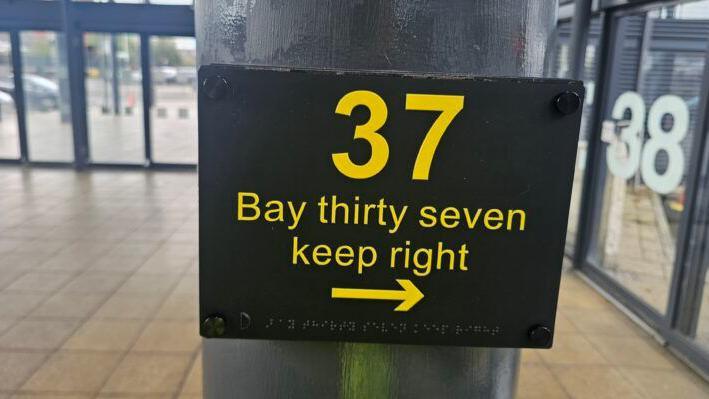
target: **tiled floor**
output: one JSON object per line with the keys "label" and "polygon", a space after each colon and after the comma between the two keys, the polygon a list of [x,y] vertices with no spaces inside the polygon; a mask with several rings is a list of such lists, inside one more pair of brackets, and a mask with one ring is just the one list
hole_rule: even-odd
{"label": "tiled floor", "polygon": [[199,395],[199,346],[196,316],[196,175],[192,173],[179,174],[109,173],[76,174],[68,171],[4,169],[0,170],[0,332],[0,399],[14,394],[18,397],[121,397],[133,395],[148,397],[174,397],[179,393]]}
{"label": "tiled floor", "polygon": [[584,282],[574,271],[567,269],[563,276],[557,316],[554,349],[545,351],[524,350],[518,392],[518,398],[709,398],[709,385],[690,370],[629,319]]}
{"label": "tiled floor", "polygon": [[[4,168],[0,169],[0,398],[195,398],[201,396],[201,365],[196,315],[197,250],[196,173],[101,172],[77,173],[67,170]],[[520,398],[709,398],[709,386],[589,287],[572,271],[567,270],[563,278],[555,347],[548,351],[524,351],[518,393]]]}

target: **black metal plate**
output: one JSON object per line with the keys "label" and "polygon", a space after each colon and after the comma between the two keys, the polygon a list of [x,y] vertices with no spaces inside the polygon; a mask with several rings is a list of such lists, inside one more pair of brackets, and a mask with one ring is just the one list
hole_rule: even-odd
{"label": "black metal plate", "polygon": [[[309,71],[214,65],[200,68],[200,81],[217,75],[229,81],[230,90],[199,90],[200,312],[202,320],[217,315],[227,322],[222,337],[303,340],[322,340],[499,347],[550,347],[552,339],[530,339],[530,330],[541,325],[553,331],[581,110],[566,116],[553,103],[559,93],[573,91],[584,97],[581,82],[555,79],[486,78],[397,75],[380,73]],[[355,89],[376,92],[386,103],[389,115],[380,131],[389,144],[389,159],[382,171],[369,179],[351,179],[339,172],[332,162],[332,153],[348,152],[355,163],[364,163],[371,155],[366,140],[353,140],[355,126],[364,123],[370,115],[363,107],[356,108],[350,117],[334,113],[340,98]],[[435,152],[428,180],[412,180],[412,170],[421,142],[439,113],[405,110],[406,93],[464,95],[464,107],[447,128]],[[378,203],[382,197],[398,211],[409,206],[398,231],[392,234],[371,216],[368,225],[320,223],[318,203],[321,196],[337,195],[339,202]],[[379,254],[376,263],[359,274],[356,266],[321,265],[292,264],[293,236],[302,244],[327,244],[334,250],[340,245],[373,246]],[[415,266],[403,267],[403,256],[390,268],[391,247],[402,247],[408,240],[411,248],[437,248],[437,242],[457,251],[465,243],[467,272],[460,269],[460,251],[453,272],[446,254],[442,256],[444,267],[425,276],[414,275]],[[401,300],[332,299],[332,288],[401,290],[396,279],[410,280],[425,296],[407,312],[394,311]],[[439,213],[448,206],[460,209],[462,226],[467,224],[462,208],[468,208],[472,218],[482,208],[476,228],[424,228],[419,224],[421,207],[434,206]],[[263,221],[264,204],[271,200],[307,202],[297,228],[288,230],[289,223]],[[237,220],[238,192],[258,193],[262,215],[257,221]],[[481,228],[484,214],[492,209],[525,211],[524,231],[518,214],[498,230]],[[202,325],[202,335],[215,335],[214,329]],[[419,253],[422,264],[427,253]]]}

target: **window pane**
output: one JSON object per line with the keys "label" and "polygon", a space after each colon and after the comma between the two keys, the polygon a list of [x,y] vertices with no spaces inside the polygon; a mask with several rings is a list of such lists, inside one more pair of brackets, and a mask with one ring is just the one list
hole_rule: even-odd
{"label": "window pane", "polygon": [[25,105],[27,118],[27,127],[29,154],[30,160],[53,161],[73,161],[73,142],[65,44],[64,35],[56,32],[42,31],[22,31],[21,36],[21,50],[23,66],[23,78]]}
{"label": "window pane", "polygon": [[137,163],[141,164],[145,161],[141,65],[140,60],[140,39],[138,34],[119,34],[87,33],[84,35],[85,55],[87,108],[88,116],[88,129],[91,160],[95,162]]}
{"label": "window pane", "polygon": [[188,37],[152,37],[150,41],[151,51],[151,71],[153,90],[153,102],[151,106],[151,123],[153,160],[157,162],[182,163],[197,163],[197,81],[195,39]]}
{"label": "window pane", "polygon": [[12,66],[10,34],[4,32],[0,32],[0,158],[11,159],[15,159],[19,158],[19,143],[18,124],[14,99],[14,86]]}
{"label": "window pane", "polygon": [[[690,164],[694,133],[700,114],[698,108],[707,45],[706,38],[697,41],[696,21],[687,20],[680,6],[667,6],[642,13],[620,16],[615,61],[610,90],[610,103],[614,108],[611,115],[607,115],[602,134],[606,175],[603,191],[603,203],[596,246],[599,263],[603,270],[637,296],[662,313],[666,310],[674,265],[679,224],[685,210],[684,197],[686,178],[694,166]],[[702,1],[694,6],[708,7],[709,1]]]}

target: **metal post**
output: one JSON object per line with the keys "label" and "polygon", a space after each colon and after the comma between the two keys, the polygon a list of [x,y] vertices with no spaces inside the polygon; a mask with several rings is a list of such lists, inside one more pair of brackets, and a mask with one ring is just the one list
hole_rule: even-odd
{"label": "metal post", "polygon": [[[494,76],[543,76],[547,73],[548,55],[556,20],[557,1],[503,0],[413,2],[380,0],[347,2],[307,0],[296,2],[269,0],[238,2],[230,0],[197,1],[196,8],[196,25],[200,65],[215,63],[285,66],[315,68],[408,71],[436,73],[463,73]],[[509,398],[514,397],[520,350],[397,345],[206,339],[202,342],[205,398],[252,397],[330,398],[386,397],[397,398]]]}
{"label": "metal post", "polygon": [[13,73],[14,89],[14,99],[18,125],[18,129],[20,150],[20,160],[24,162],[29,161],[29,153],[27,137],[26,112],[26,105],[24,95],[23,69],[21,47],[21,40],[19,31],[14,30],[10,32],[11,38],[11,53]]}
{"label": "metal post", "polygon": [[583,79],[583,69],[585,58],[585,54],[591,16],[592,0],[575,0],[574,13],[572,20],[572,29],[570,41],[570,58],[571,62],[569,79]]}
{"label": "metal post", "polygon": [[118,59],[117,55],[118,49],[116,35],[117,34],[111,33],[109,38],[110,42],[110,52],[112,80],[113,109],[114,115],[120,115],[121,111],[120,80],[120,68],[118,64]]}
{"label": "metal post", "polygon": [[145,33],[141,33],[140,38],[141,54],[140,52],[141,70],[142,97],[143,117],[144,139],[144,164],[149,165],[153,163],[152,144],[151,134],[152,136],[151,111],[153,104],[153,90],[151,64],[151,59],[150,36]]}
{"label": "metal post", "polygon": [[86,109],[86,98],[84,75],[83,44],[83,36],[76,23],[73,1],[64,0],[62,6],[64,25],[64,32],[66,47],[63,52],[66,56],[67,74],[69,86],[69,93],[71,108],[71,119],[73,131],[74,164],[78,170],[86,167],[90,156],[88,139]]}

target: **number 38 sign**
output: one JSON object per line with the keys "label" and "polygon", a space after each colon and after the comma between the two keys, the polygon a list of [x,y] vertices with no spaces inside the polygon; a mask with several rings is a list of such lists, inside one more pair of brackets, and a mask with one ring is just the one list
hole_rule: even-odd
{"label": "number 38 sign", "polygon": [[[637,93],[628,91],[618,97],[612,110],[612,117],[617,120],[623,119],[625,112],[629,110],[631,115],[628,125],[620,129],[620,140],[614,140],[607,149],[607,162],[609,170],[616,176],[627,179],[633,176],[639,169],[645,184],[657,193],[666,194],[676,189],[682,180],[685,160],[680,143],[686,137],[689,125],[689,111],[685,102],[679,97],[675,95],[664,95],[657,98],[651,106],[646,119],[646,108],[642,97]],[[660,174],[656,169],[655,161],[660,150],[666,152],[668,160],[665,172]],[[673,120],[672,126],[668,131],[663,128],[662,122],[665,115],[671,115]],[[619,150],[623,150],[618,146],[627,146],[627,157],[618,157]],[[648,140],[643,143],[642,132],[647,123]]]}

